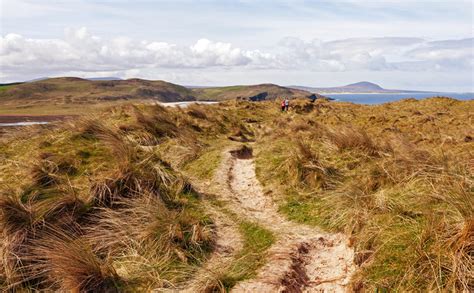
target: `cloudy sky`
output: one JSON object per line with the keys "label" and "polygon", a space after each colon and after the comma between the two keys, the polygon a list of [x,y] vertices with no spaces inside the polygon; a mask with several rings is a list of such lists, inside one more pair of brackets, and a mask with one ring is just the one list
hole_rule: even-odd
{"label": "cloudy sky", "polygon": [[270,82],[286,85],[333,86],[365,80],[378,83],[387,88],[451,91],[474,91],[474,77],[473,0],[439,0],[417,1],[413,0],[379,1],[350,0],[338,1],[237,1],[65,0],[0,0],[0,82],[22,81],[48,76],[69,76],[92,77],[111,76],[124,78],[137,77],[149,79],[161,79],[185,85],[222,85]]}

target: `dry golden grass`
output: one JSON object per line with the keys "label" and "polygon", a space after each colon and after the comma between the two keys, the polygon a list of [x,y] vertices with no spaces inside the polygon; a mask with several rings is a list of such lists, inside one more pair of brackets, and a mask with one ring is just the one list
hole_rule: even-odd
{"label": "dry golden grass", "polygon": [[[280,209],[292,220],[320,226],[332,231],[344,231],[349,235],[356,252],[356,263],[361,267],[353,280],[354,289],[412,291],[473,291],[474,208],[473,183],[474,164],[472,149],[474,103],[438,98],[420,101],[408,100],[373,106],[354,105],[347,103],[293,101],[290,113],[280,113],[277,103],[232,101],[210,106],[195,105],[185,109],[167,109],[157,106],[121,106],[110,109],[94,117],[71,122],[62,127],[33,127],[21,133],[9,135],[0,142],[0,225],[2,234],[0,284],[10,290],[73,290],[145,291],[160,288],[173,288],[193,273],[213,247],[213,225],[200,206],[200,197],[177,168],[184,169],[196,177],[208,180],[218,165],[222,148],[232,140],[253,142],[257,175],[264,185],[281,194]],[[215,288],[230,288],[254,267],[246,257],[235,264],[238,274],[221,277]],[[272,241],[264,241],[266,248]]]}
{"label": "dry golden grass", "polygon": [[26,259],[31,262],[25,269],[32,276],[36,279],[42,280],[35,287],[43,287],[55,290],[71,292],[119,292],[122,285],[122,281],[115,270],[111,262],[109,257],[99,257],[82,237],[77,237],[55,227],[51,227],[44,230],[41,237],[36,238],[27,246],[28,252]]}
{"label": "dry golden grass", "polygon": [[[158,149],[140,144],[145,139],[151,139],[162,144],[171,139],[199,143],[195,137],[179,137],[176,112],[159,107],[140,108],[127,106],[121,109],[111,109],[98,118],[84,118],[55,129],[43,129],[31,137],[31,142],[24,147],[25,154],[13,151],[20,137],[12,136],[0,147],[6,150],[7,157],[1,158],[2,162],[14,162],[0,178],[12,183],[2,189],[2,197],[0,203],[0,224],[3,241],[1,247],[2,254],[1,277],[2,287],[11,290],[55,290],[77,292],[116,292],[132,289],[147,290],[173,286],[195,270],[202,260],[213,248],[212,222],[200,208],[199,197],[185,178],[160,157]],[[26,168],[30,175],[17,180],[20,184],[13,184],[13,179]],[[31,161],[26,154],[39,148],[37,159]],[[132,126],[124,129],[117,126],[125,123]],[[183,133],[193,133],[191,128]],[[48,143],[42,140],[48,136]]]}
{"label": "dry golden grass", "polygon": [[473,248],[474,232],[472,224],[474,207],[473,180],[472,176],[474,169],[471,137],[474,130],[472,124],[474,105],[472,101],[462,102],[444,98],[420,100],[409,100],[373,106],[320,102],[313,105],[302,101],[296,102],[293,113],[282,114],[275,118],[258,143],[257,172],[258,178],[274,190],[283,183],[281,208],[291,219],[349,233],[356,250],[356,262],[361,266],[353,281],[355,291],[364,288],[368,290],[381,289],[405,291],[473,291]]}

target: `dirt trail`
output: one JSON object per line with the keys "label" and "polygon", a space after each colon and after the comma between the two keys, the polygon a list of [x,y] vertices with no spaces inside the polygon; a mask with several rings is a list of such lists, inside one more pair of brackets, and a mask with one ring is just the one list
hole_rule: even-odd
{"label": "dirt trail", "polygon": [[[233,292],[345,292],[352,273],[356,270],[353,263],[354,253],[347,245],[347,239],[341,234],[328,234],[311,227],[291,222],[278,213],[277,206],[270,197],[265,195],[260,184],[256,178],[253,159],[240,159],[233,156],[226,150],[221,166],[216,172],[215,181],[221,184],[219,195],[226,200],[234,212],[244,217],[255,221],[273,232],[277,238],[276,243],[268,251],[267,263],[260,269],[256,278],[239,283],[233,288]],[[228,185],[223,189],[224,181]]]}

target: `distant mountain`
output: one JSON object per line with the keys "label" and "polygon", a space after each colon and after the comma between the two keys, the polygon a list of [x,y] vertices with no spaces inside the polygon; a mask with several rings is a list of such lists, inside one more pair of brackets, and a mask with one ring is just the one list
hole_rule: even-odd
{"label": "distant mountain", "polygon": [[315,93],[325,94],[332,93],[429,93],[429,91],[400,90],[398,89],[385,89],[378,85],[377,84],[365,81],[355,83],[337,87],[317,87],[295,86],[289,86],[292,88],[304,90]]}

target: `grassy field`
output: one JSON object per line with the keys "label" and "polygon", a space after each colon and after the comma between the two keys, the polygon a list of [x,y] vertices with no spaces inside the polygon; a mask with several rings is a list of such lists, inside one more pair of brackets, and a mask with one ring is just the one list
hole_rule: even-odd
{"label": "grassy field", "polygon": [[[213,251],[215,238],[213,220],[203,207],[203,198],[195,191],[184,173],[206,182],[211,179],[221,159],[221,152],[232,141],[251,143],[255,154],[257,176],[289,219],[333,231],[342,231],[348,235],[355,250],[358,270],[352,281],[353,290],[434,291],[473,290],[474,210],[473,101],[458,101],[446,98],[407,100],[376,106],[355,105],[348,103],[293,101],[289,113],[279,113],[278,102],[260,102],[229,101],[216,105],[193,105],[185,109],[166,109],[158,106],[125,104],[95,110],[91,116],[84,115],[64,124],[27,127],[0,138],[0,223],[2,236],[0,278],[1,287],[19,291],[70,290],[115,292],[174,288],[194,274]],[[244,246],[237,259],[219,279],[220,287],[229,289],[239,281],[253,277],[265,260],[265,251],[277,236],[237,215],[230,214],[238,225]]]}
{"label": "grassy field", "polygon": [[452,291],[472,289],[472,255],[474,247],[474,228],[473,159],[472,144],[474,103],[441,98],[420,101],[408,100],[376,106],[367,106],[338,103],[326,103],[310,105],[298,105],[290,115],[280,115],[262,135],[257,163],[257,175],[272,191],[280,185],[280,210],[293,220],[322,227],[330,231],[342,231],[350,235],[357,253],[355,262],[361,267],[353,280],[355,288],[382,289],[401,291]]}

